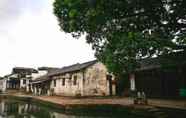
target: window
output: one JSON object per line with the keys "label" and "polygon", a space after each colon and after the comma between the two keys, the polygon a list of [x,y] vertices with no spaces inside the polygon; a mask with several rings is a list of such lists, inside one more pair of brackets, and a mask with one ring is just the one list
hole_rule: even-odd
{"label": "window", "polygon": [[72,75],[70,75],[69,80],[73,79],[72,78]]}
{"label": "window", "polygon": [[62,78],[62,86],[65,86],[65,78]]}
{"label": "window", "polygon": [[77,76],[74,76],[73,85],[76,85],[77,83]]}
{"label": "window", "polygon": [[52,81],[54,82],[54,87],[56,87],[56,80]]}
{"label": "window", "polygon": [[23,80],[23,84],[26,84],[26,80],[24,78]]}

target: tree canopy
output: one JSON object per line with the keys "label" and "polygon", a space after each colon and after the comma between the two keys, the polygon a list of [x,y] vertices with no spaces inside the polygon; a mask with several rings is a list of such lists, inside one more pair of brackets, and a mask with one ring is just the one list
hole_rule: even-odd
{"label": "tree canopy", "polygon": [[151,57],[155,55],[160,55],[164,53],[168,53],[174,50],[180,49],[184,49],[186,42],[186,0],[55,0],[54,5],[54,13],[57,17],[61,28],[64,32],[70,33],[77,38],[82,35],[86,35],[86,39],[88,43],[92,44],[92,48],[96,50],[96,55],[101,61],[105,63],[109,70],[115,73],[131,72],[132,71],[139,66],[137,62],[138,59]]}

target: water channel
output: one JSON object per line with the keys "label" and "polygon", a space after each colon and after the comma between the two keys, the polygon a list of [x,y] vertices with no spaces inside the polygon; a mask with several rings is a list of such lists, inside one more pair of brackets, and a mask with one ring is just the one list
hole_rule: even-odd
{"label": "water channel", "polygon": [[[7,99],[2,98],[4,99],[0,99],[0,118],[120,118],[144,118],[144,116],[142,114],[140,117],[139,112],[137,116],[134,112],[134,114],[129,114],[124,112],[124,111],[116,113],[117,114],[107,113],[107,112],[103,114],[104,110],[104,109],[95,113],[79,113],[81,114],[66,113],[62,110],[55,108],[48,107],[44,105],[39,104],[27,101],[23,101],[12,99]],[[161,110],[157,112],[157,114],[155,114],[155,110],[154,112],[152,108],[151,111],[152,112],[154,113],[150,115],[144,115],[148,118],[185,118],[186,114],[184,111],[170,110]],[[146,112],[149,114],[150,110]],[[81,111],[83,112],[87,111],[85,110],[86,111]]]}

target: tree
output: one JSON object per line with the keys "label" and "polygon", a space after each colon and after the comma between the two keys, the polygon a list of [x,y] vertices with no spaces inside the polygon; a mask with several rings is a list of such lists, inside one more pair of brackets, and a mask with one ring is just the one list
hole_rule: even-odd
{"label": "tree", "polygon": [[125,73],[134,71],[139,66],[137,60],[154,56],[155,55],[160,55],[164,53],[168,53],[176,49],[184,49],[186,42],[186,36],[185,38],[186,30],[186,0],[55,0],[54,5],[54,13],[57,17],[61,28],[64,32],[70,33],[77,38],[82,35],[86,35],[86,39],[88,43],[92,44],[92,48],[96,50],[96,55],[98,59],[105,63],[109,70],[117,74]]}

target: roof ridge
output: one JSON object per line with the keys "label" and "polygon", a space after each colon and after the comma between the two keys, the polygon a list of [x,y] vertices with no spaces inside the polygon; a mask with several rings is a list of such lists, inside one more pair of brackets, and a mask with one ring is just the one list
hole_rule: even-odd
{"label": "roof ridge", "polygon": [[89,62],[94,62],[95,60],[95,62],[99,60],[96,59],[94,60],[81,63],[82,64],[91,63]]}
{"label": "roof ridge", "polygon": [[72,72],[73,71],[77,71],[87,67],[95,63],[96,62],[98,61],[96,60],[91,60],[93,61],[89,61],[82,63],[78,63],[68,66],[66,66],[48,75],[50,75],[50,76],[62,73]]}

